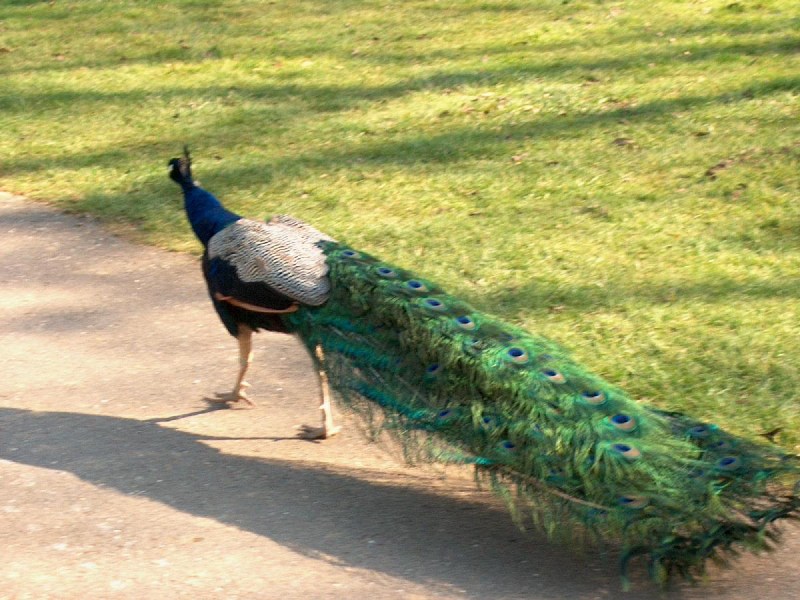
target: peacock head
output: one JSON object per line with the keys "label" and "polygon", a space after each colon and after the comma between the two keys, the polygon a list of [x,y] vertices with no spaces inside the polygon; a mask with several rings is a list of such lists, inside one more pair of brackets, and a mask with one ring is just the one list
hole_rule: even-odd
{"label": "peacock head", "polygon": [[183,186],[192,183],[191,162],[188,146],[184,146],[184,156],[180,158],[173,158],[168,162],[169,173],[169,177],[178,184]]}

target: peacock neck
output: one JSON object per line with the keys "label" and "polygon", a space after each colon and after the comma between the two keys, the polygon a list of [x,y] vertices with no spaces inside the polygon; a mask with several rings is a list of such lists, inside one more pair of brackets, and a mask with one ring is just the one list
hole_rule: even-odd
{"label": "peacock neck", "polygon": [[206,246],[211,238],[217,233],[229,225],[241,219],[242,217],[224,208],[220,202],[210,193],[197,186],[184,186],[185,209],[188,219],[197,238]]}

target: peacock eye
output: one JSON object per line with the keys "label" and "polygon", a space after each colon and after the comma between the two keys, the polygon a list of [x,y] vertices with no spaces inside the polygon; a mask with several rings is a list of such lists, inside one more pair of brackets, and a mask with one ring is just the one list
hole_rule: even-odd
{"label": "peacock eye", "polygon": [[446,309],[446,305],[439,300],[435,298],[426,298],[424,301],[426,308],[437,311],[441,311]]}
{"label": "peacock eye", "polygon": [[424,377],[428,382],[436,380],[441,373],[442,369],[441,364],[435,363],[430,365],[426,368]]}
{"label": "peacock eye", "polygon": [[506,358],[510,361],[516,364],[523,364],[527,363],[529,359],[529,355],[524,349],[517,347],[511,347],[506,352]]}
{"label": "peacock eye", "polygon": [[560,384],[565,382],[565,377],[559,372],[553,369],[546,369],[542,371],[542,372],[548,380],[554,383]]}
{"label": "peacock eye", "polygon": [[733,471],[737,469],[741,466],[741,461],[738,457],[732,456],[726,456],[717,461],[716,466],[719,470],[728,471]]}
{"label": "peacock eye", "polygon": [[618,500],[618,504],[622,507],[626,508],[637,509],[645,507],[649,502],[647,498],[643,496],[625,495],[627,496],[621,496]]}
{"label": "peacock eye", "polygon": [[468,330],[473,330],[476,326],[475,322],[468,316],[464,315],[456,318],[456,323],[463,329]]}
{"label": "peacock eye", "polygon": [[635,430],[637,425],[636,420],[631,416],[624,414],[616,414],[609,418],[610,425],[620,431],[629,432]]}
{"label": "peacock eye", "polygon": [[709,436],[711,432],[710,428],[704,425],[698,425],[691,427],[688,431],[688,435],[691,437],[700,439],[705,438]]}
{"label": "peacock eye", "polygon": [[485,343],[481,340],[477,338],[471,338],[464,341],[462,346],[465,352],[471,355],[477,355],[481,353],[485,350]]}
{"label": "peacock eye", "polygon": [[453,410],[449,409],[445,409],[440,411],[437,415],[437,421],[446,422],[451,420],[457,417],[457,413]]}
{"label": "peacock eye", "polygon": [[516,445],[512,443],[512,442],[508,440],[505,440],[500,443],[500,448],[505,451],[512,452],[516,450]]}
{"label": "peacock eye", "polygon": [[491,416],[485,416],[481,418],[480,424],[483,429],[491,429],[495,427],[496,423],[496,419]]}
{"label": "peacock eye", "polygon": [[391,268],[385,267],[377,267],[376,270],[379,276],[390,279],[397,277],[397,272]]}
{"label": "peacock eye", "polygon": [[582,397],[586,403],[595,406],[599,406],[604,404],[607,399],[605,395],[602,391],[586,391],[582,393]]}
{"label": "peacock eye", "polygon": [[424,292],[429,291],[427,287],[423,282],[416,280],[410,280],[406,282],[406,287],[411,290],[415,292]]}
{"label": "peacock eye", "polygon": [[616,443],[611,446],[613,450],[629,460],[633,460],[641,457],[641,451],[637,448],[629,444],[623,443]]}
{"label": "peacock eye", "polygon": [[726,450],[731,449],[732,445],[729,441],[725,440],[719,440],[707,446],[711,449],[716,450]]}
{"label": "peacock eye", "polygon": [[355,251],[350,249],[347,249],[342,251],[342,256],[346,258],[360,258],[361,254]]}

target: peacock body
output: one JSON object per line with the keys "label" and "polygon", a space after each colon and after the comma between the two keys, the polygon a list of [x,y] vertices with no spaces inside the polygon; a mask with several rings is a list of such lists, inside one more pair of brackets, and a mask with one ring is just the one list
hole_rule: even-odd
{"label": "peacock body", "polygon": [[[268,316],[281,322],[272,328],[247,315],[249,326],[296,332],[311,351],[340,399],[398,437],[415,457],[470,464],[504,498],[521,524],[529,518],[552,534],[579,531],[621,544],[623,576],[632,557],[644,556],[652,576],[663,583],[673,571],[687,577],[702,571],[707,559],[720,557],[740,546],[764,549],[776,534],[769,526],[777,519],[796,516],[800,503],[796,485],[800,472],[796,458],[771,445],[754,443],[681,414],[665,412],[643,405],[578,364],[560,345],[480,312],[429,281],[338,242],[296,219],[278,216],[266,224],[234,218],[207,238],[206,270],[210,290],[248,305],[260,304],[286,311]],[[215,299],[224,323],[228,309],[246,310]]]}

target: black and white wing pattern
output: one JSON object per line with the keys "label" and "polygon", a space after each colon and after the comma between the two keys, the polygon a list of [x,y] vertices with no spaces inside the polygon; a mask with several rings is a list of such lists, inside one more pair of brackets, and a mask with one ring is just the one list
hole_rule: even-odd
{"label": "black and white wing pattern", "polygon": [[282,310],[296,303],[318,307],[327,300],[330,290],[326,258],[319,243],[335,240],[298,219],[280,215],[265,223],[246,219],[237,221],[212,237],[208,245],[207,258],[207,275],[211,291],[244,303],[269,309]]}

